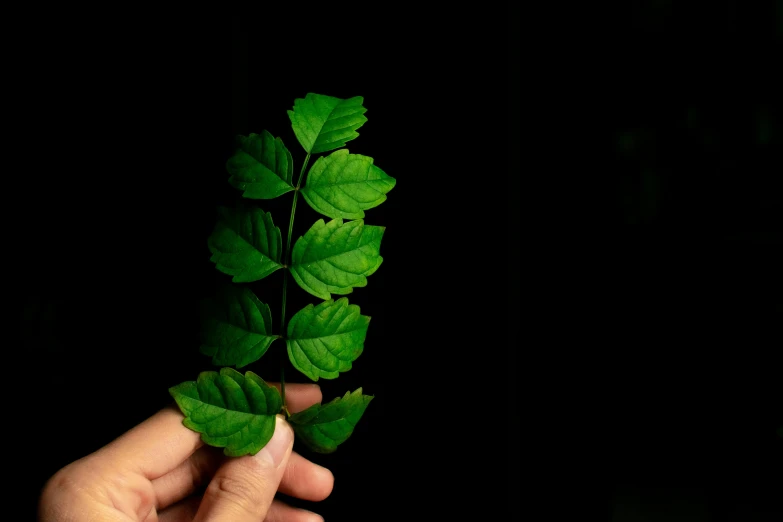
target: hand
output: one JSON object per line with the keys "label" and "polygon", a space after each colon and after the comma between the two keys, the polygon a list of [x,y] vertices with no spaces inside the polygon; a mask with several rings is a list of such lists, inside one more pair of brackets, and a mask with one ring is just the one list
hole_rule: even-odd
{"label": "hand", "polygon": [[[293,431],[282,415],[278,415],[275,433],[269,443],[256,455],[230,458],[224,456],[221,449],[203,445],[199,434],[182,425],[183,414],[174,406],[162,410],[98,451],[66,466],[49,479],[39,499],[39,521],[44,522],[121,521],[158,522],[200,521],[205,522],[273,522],[314,522],[323,520],[320,515],[292,507],[274,499],[275,491],[306,500],[317,501],[325,499],[332,492],[333,476],[329,470],[313,463],[293,451]],[[300,411],[323,399],[318,385],[286,384],[286,402],[290,412]],[[193,494],[208,483],[202,497]]]}

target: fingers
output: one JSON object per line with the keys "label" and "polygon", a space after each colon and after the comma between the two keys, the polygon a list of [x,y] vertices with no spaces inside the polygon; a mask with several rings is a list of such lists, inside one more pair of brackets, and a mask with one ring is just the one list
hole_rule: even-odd
{"label": "fingers", "polygon": [[334,476],[330,470],[312,462],[293,451],[289,460],[279,487],[278,491],[290,496],[309,501],[320,501],[325,499],[331,494],[334,484]]}
{"label": "fingers", "polygon": [[216,472],[204,494],[194,522],[256,522],[264,519],[268,512],[283,476],[292,451],[294,436],[293,430],[281,414],[276,419],[276,426],[273,438],[254,456],[246,456],[226,459]]}
{"label": "fingers", "polygon": [[[127,462],[132,468],[127,471],[139,473],[152,481],[175,469],[203,445],[200,434],[182,426],[183,416],[175,405],[170,405],[130,430],[100,450],[95,454],[105,456],[116,462]],[[321,388],[316,384],[286,384],[286,401],[290,412],[300,411],[322,400]],[[268,383],[274,386],[280,389],[279,383]]]}
{"label": "fingers", "polygon": [[96,457],[110,459],[115,462],[128,463],[129,471],[140,474],[151,480],[161,476],[173,469],[191,455],[203,444],[198,433],[182,426],[183,415],[173,404],[155,414],[96,452]]}
{"label": "fingers", "polygon": [[[324,518],[315,513],[302,509],[292,507],[279,500],[274,500],[263,522],[323,522]],[[191,497],[159,513],[159,522],[190,522],[194,519],[201,501],[201,497]]]}
{"label": "fingers", "polygon": [[199,497],[190,497],[167,508],[158,512],[158,522],[192,522],[197,513],[201,498]]}
{"label": "fingers", "polygon": [[[295,413],[303,410],[317,403],[322,402],[322,393],[319,385],[315,384],[302,384],[297,383],[293,384],[286,384],[286,405],[290,413]],[[279,383],[267,383],[277,388],[280,393],[282,388]]]}
{"label": "fingers", "polygon": [[[198,449],[192,456],[170,473],[152,481],[158,509],[163,509],[196,492],[209,481],[226,457],[219,448],[205,446]],[[292,452],[283,475],[278,491],[293,497],[310,501],[322,501],[331,494],[334,484],[334,478],[331,471],[308,460],[296,452]]]}
{"label": "fingers", "polygon": [[324,522],[323,517],[313,512],[293,507],[278,500],[274,500],[263,522]]}
{"label": "fingers", "polygon": [[155,495],[157,509],[163,509],[196,492],[204,485],[208,483],[211,478],[225,459],[222,449],[208,446],[203,446],[197,450],[191,456],[170,472],[151,481]]}

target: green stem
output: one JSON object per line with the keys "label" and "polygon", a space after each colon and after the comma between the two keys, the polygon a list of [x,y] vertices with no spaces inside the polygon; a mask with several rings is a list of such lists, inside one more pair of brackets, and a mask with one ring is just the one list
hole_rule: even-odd
{"label": "green stem", "polygon": [[[283,277],[282,306],[280,328],[281,337],[285,335],[285,328],[286,302],[287,292],[288,270],[290,263],[290,252],[296,206],[302,178],[308,164],[310,157],[310,153],[308,153],[304,161],[302,168],[298,177],[294,193],[288,229],[286,247],[283,253],[283,260],[284,266]],[[285,400],[285,356],[281,360],[281,390],[283,406],[287,417],[289,416]]]}
{"label": "green stem", "polygon": [[290,217],[287,239],[286,248],[284,252],[284,260],[290,261],[290,249],[296,206],[302,178],[308,164],[310,157],[310,153],[308,153],[304,161],[302,168],[298,177],[294,195]]}
{"label": "green stem", "polygon": [[[281,326],[280,335],[284,338],[285,326],[285,318],[286,300],[287,290],[286,292],[288,276],[287,270],[284,267],[283,274],[282,308],[281,321]],[[280,378],[282,402],[286,420],[291,416],[287,408],[285,400],[285,355],[281,357],[280,374]]]}

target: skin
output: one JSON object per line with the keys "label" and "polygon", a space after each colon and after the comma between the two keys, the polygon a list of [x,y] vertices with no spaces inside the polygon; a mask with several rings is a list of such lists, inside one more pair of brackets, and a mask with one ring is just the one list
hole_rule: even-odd
{"label": "skin", "polygon": [[[226,458],[221,449],[203,445],[199,434],[182,426],[183,414],[173,405],[162,410],[99,450],[66,466],[51,477],[43,489],[39,503],[39,520],[49,522],[135,522],[220,522],[224,521],[319,522],[324,519],[315,513],[291,507],[273,498],[276,491],[304,500],[317,501],[325,499],[332,491],[334,480],[331,472],[292,451],[293,437],[290,426],[279,416],[274,438],[268,445],[280,448],[276,466],[262,457],[263,450],[255,457]],[[289,411],[295,413],[321,401],[322,395],[318,384],[286,384],[286,400]]]}

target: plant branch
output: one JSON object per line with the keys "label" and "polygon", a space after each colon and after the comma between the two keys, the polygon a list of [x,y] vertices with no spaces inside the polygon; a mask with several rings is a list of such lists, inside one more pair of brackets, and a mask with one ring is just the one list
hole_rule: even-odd
{"label": "plant branch", "polygon": [[[292,234],[297,201],[300,187],[303,175],[307,167],[310,157],[310,153],[308,153],[304,161],[298,177],[293,197],[292,207],[290,215],[288,231],[287,236],[286,247],[283,253],[283,261],[284,265],[283,276],[282,304],[280,328],[281,337],[285,335],[286,327],[285,321],[288,273],[291,255],[290,251]],[[290,416],[287,409],[285,401],[285,356],[281,360],[281,390],[283,406],[286,413],[286,417]]]}

